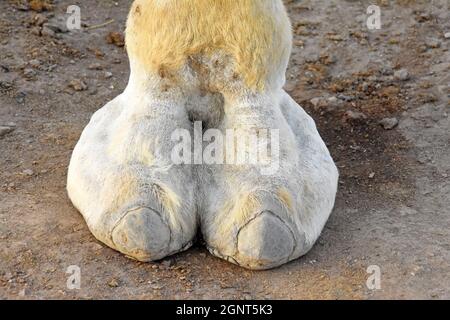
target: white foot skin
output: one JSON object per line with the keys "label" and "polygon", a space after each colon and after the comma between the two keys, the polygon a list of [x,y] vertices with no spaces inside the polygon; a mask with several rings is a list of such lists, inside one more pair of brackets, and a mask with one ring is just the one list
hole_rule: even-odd
{"label": "white foot skin", "polygon": [[[131,70],[130,81],[124,93],[96,113],[82,135],[73,153],[68,174],[68,192],[72,201],[82,214],[94,236],[109,246],[135,259],[146,261],[158,260],[189,247],[199,225],[210,251],[215,255],[247,268],[257,270],[273,268],[304,255],[315,243],[333,207],[337,185],[338,173],[327,149],[316,129],[314,122],[282,89],[292,43],[291,25],[281,0],[253,0],[241,5],[235,1],[207,1],[172,0],[158,1],[136,0],[129,15],[126,38]],[[279,139],[275,137],[280,150],[265,157],[271,163],[199,165],[175,165],[171,154],[178,142],[172,141],[172,134],[181,129],[194,130],[190,119],[203,121],[205,128],[217,129],[226,137],[228,129],[239,130],[239,137],[252,136],[256,130],[279,130]],[[173,19],[167,17],[166,12],[174,12]],[[271,151],[278,149],[271,142]]]}
{"label": "white foot skin", "polygon": [[296,240],[292,227],[271,211],[263,211],[246,223],[239,231],[237,237],[237,248],[239,255],[239,261],[247,262],[247,267],[270,267],[287,262],[295,250],[296,244],[300,241],[302,246],[305,239]]}
{"label": "white foot skin", "polygon": [[219,166],[204,168],[204,176],[212,175],[214,183],[207,186],[208,193],[216,195],[208,197],[206,190],[204,192],[208,200],[205,214],[202,218],[202,231],[210,252],[219,257],[249,269],[260,270],[274,268],[299,257],[309,251],[317,239],[333,207],[337,185],[338,173],[327,149],[319,135],[312,119],[283,91],[276,94],[246,98],[239,101],[234,101],[225,106],[225,118],[222,129],[239,129],[241,135],[248,129],[278,129],[280,133],[279,169],[269,174],[262,174],[259,165]]}
{"label": "white foot skin", "polygon": [[139,99],[126,92],[95,113],[83,134],[73,153],[68,174],[68,193],[73,203],[83,215],[91,231],[100,241],[132,258],[142,261],[154,261],[188,248],[191,244],[197,229],[196,207],[194,197],[195,179],[192,175],[192,166],[178,166],[171,163],[170,154],[173,144],[169,139],[173,130],[191,127],[183,108],[173,108],[173,102],[169,99],[160,101],[156,100]]}
{"label": "white foot skin", "polygon": [[[215,221],[214,225],[204,226],[202,228],[209,250],[212,254],[243,267],[254,270],[263,270],[276,267],[296,258],[310,249],[310,245],[306,241],[304,232],[297,227],[280,200],[266,193],[266,196],[260,194],[261,201],[255,200],[259,197],[255,193],[247,196],[238,195],[234,197],[241,197],[233,209],[229,212],[229,221]],[[239,207],[243,204],[250,206],[247,208]],[[235,213],[234,210],[243,210]],[[252,199],[247,203],[248,198]]]}

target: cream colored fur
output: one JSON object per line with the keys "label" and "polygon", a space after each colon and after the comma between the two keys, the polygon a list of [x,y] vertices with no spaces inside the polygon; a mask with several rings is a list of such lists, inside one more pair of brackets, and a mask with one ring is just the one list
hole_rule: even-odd
{"label": "cream colored fur", "polygon": [[[292,41],[290,25],[282,0],[138,0],[132,5],[127,25],[126,40],[131,70],[129,84],[122,94],[95,113],[82,135],[73,153],[68,174],[68,193],[73,203],[84,216],[91,231],[99,240],[131,257],[143,261],[153,261],[186,249],[190,246],[199,228],[210,252],[217,256],[250,269],[266,269],[278,266],[305,254],[318,238],[334,205],[338,175],[336,167],[311,118],[282,89]],[[215,128],[225,133],[227,129],[236,129],[244,136],[252,133],[255,128],[279,130],[280,139],[279,169],[271,175],[263,175],[258,164],[228,165],[176,165],[171,160],[171,152],[176,144],[170,137],[175,130],[185,129],[194,134],[193,120],[203,121],[205,128]]]}
{"label": "cream colored fur", "polygon": [[185,65],[189,57],[200,54],[205,55],[211,54],[217,51],[222,51],[232,56],[236,64],[236,76],[243,78],[249,87],[257,87],[262,89],[271,76],[277,71],[281,63],[287,60],[289,56],[291,39],[290,24],[285,10],[281,2],[270,0],[196,0],[158,1],[136,0],[131,9],[127,25],[127,36],[126,43],[129,54],[141,63],[145,69],[153,73],[166,74],[172,74]]}

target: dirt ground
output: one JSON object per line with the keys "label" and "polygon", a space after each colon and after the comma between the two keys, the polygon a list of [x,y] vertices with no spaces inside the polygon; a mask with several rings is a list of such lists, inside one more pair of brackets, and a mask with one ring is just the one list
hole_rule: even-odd
{"label": "dirt ground", "polygon": [[[94,112],[122,91],[126,85],[129,71],[127,57],[119,34],[106,41],[110,32],[122,32],[131,0],[54,0],[52,6],[26,6],[26,0],[1,0],[0,8],[0,299],[132,299],[423,299],[450,299],[450,107],[450,38],[449,1],[372,1],[381,6],[382,29],[370,31],[366,26],[368,1],[322,0],[286,1],[295,32],[295,45],[289,69],[286,89],[314,118],[340,170],[340,185],[335,209],[318,243],[309,254],[278,269],[262,272],[248,271],[211,256],[200,243],[186,252],[157,263],[141,263],[133,261],[99,243],[89,232],[81,216],[71,204],[65,190],[68,161],[82,130]],[[66,8],[72,4],[80,5],[83,30],[65,31]],[[67,267],[77,265],[81,270],[81,290],[67,289]],[[381,271],[381,290],[370,290],[366,285],[369,265],[379,266]]]}

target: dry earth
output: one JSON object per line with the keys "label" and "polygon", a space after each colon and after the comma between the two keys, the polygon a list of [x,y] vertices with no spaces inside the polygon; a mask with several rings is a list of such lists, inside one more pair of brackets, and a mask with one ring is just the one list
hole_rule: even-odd
{"label": "dry earth", "polygon": [[[41,6],[36,0],[30,8],[24,0],[1,0],[0,8],[0,299],[85,299],[94,298],[131,299],[257,299],[386,299],[450,298],[450,120],[449,116],[450,72],[450,25],[448,1],[372,1],[382,6],[382,30],[370,31],[365,24],[369,1],[321,0],[287,1],[295,32],[295,47],[288,73],[287,89],[314,118],[341,171],[340,187],[335,209],[318,243],[308,255],[281,268],[264,272],[251,272],[212,257],[199,242],[194,248],[158,263],[148,264],[132,261],[99,243],[89,232],[81,216],[72,206],[65,192],[66,172],[71,152],[91,114],[125,89],[129,72],[126,53],[121,44],[120,34],[107,35],[111,32],[123,32],[125,19],[131,0],[99,1],[54,0],[51,7]],[[73,3],[81,7],[83,30],[65,31],[66,8]],[[81,267],[81,290],[70,290],[66,287],[67,269],[71,264]],[[368,290],[366,268],[375,264],[381,268],[381,290]]]}

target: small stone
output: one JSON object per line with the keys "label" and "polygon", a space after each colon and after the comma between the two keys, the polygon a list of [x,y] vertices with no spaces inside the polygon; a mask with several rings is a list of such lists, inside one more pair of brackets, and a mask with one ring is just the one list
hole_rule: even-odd
{"label": "small stone", "polygon": [[44,26],[41,31],[42,36],[55,37],[56,35],[56,33],[50,28],[46,26]]}
{"label": "small stone", "polygon": [[337,97],[337,98],[346,102],[350,102],[356,99],[352,96],[341,94],[340,93]]}
{"label": "small stone", "polygon": [[10,126],[0,126],[0,137],[2,137],[11,132],[15,130],[15,128]]}
{"label": "small stone", "polygon": [[27,69],[24,69],[23,73],[26,78],[32,78],[36,76],[37,74],[38,73],[34,70],[30,68],[25,68]]}
{"label": "small stone", "polygon": [[57,64],[53,64],[49,66],[44,70],[48,72],[53,72],[58,66]]}
{"label": "small stone", "polygon": [[77,91],[84,91],[88,89],[88,88],[87,84],[83,81],[79,79],[74,79],[70,81],[69,86],[70,87],[74,90]]}
{"label": "small stone", "polygon": [[27,169],[23,171],[23,175],[24,174],[28,176],[33,176],[34,174],[33,170],[29,169]]}
{"label": "small stone", "polygon": [[23,92],[18,92],[15,96],[15,98],[17,102],[17,103],[21,104],[25,103],[26,94]]}
{"label": "small stone", "polygon": [[401,81],[405,81],[409,80],[410,76],[408,70],[404,69],[399,69],[401,70],[397,70],[394,74],[394,79]]}
{"label": "small stone", "polygon": [[59,19],[57,20],[56,20],[43,24],[44,28],[48,28],[55,32],[56,33],[67,33],[68,31],[68,29],[66,25],[66,21],[63,19]]}
{"label": "small stone", "polygon": [[109,79],[113,77],[113,73],[109,72],[105,72],[104,77],[106,78],[104,79]]}
{"label": "small stone", "polygon": [[327,36],[328,39],[334,41],[342,41],[344,40],[342,36],[337,34],[331,34]]}
{"label": "small stone", "polygon": [[324,107],[326,105],[326,101],[325,98],[321,97],[316,97],[310,100],[310,101],[312,105],[316,108]]}
{"label": "small stone", "polygon": [[38,68],[41,64],[41,63],[38,59],[35,59],[31,60],[27,63],[34,68]]}
{"label": "small stone", "polygon": [[355,111],[350,110],[345,113],[345,117],[351,120],[362,120],[367,119],[367,117],[364,113],[356,111]]}
{"label": "small stone", "polygon": [[299,47],[303,47],[305,43],[303,42],[305,41],[299,40],[295,40],[294,43],[294,45]]}
{"label": "small stone", "polygon": [[32,22],[33,24],[37,26],[41,26],[48,21],[47,17],[42,14],[37,14],[33,17]]}
{"label": "small stone", "polygon": [[373,179],[375,176],[375,172],[373,172],[369,174],[369,179]]}
{"label": "small stone", "polygon": [[330,112],[339,107],[342,105],[342,101],[333,96],[328,98],[322,97],[317,97],[310,100],[311,104],[317,109],[323,109],[329,112]]}
{"label": "small stone", "polygon": [[341,101],[337,98],[333,96],[334,97],[331,97],[327,99],[328,107],[331,108],[336,108],[340,106],[341,106]]}
{"label": "small stone", "polygon": [[163,287],[164,286],[158,285],[151,285],[151,288],[154,290],[161,290]]}
{"label": "small stone", "polygon": [[387,76],[393,75],[394,73],[393,69],[389,66],[385,66],[381,68],[380,71],[381,74]]}
{"label": "small stone", "polygon": [[1,81],[0,79],[0,88],[3,89],[9,89],[13,87],[13,82],[7,81]]}
{"label": "small stone", "polygon": [[386,118],[382,120],[378,123],[386,130],[391,130],[395,128],[399,123],[399,120],[396,118]]}
{"label": "small stone", "polygon": [[125,42],[123,34],[118,32],[111,32],[106,36],[107,43],[112,44],[113,44],[119,47],[123,47],[125,44]]}
{"label": "small stone", "polygon": [[102,70],[103,68],[103,66],[99,63],[93,63],[89,65],[88,69],[93,70]]}
{"label": "small stone", "polygon": [[450,39],[450,32],[448,32],[444,34],[444,38],[446,39]]}
{"label": "small stone", "polygon": [[117,279],[114,278],[112,279],[108,282],[108,286],[113,287],[111,288],[115,288],[119,286],[119,283]]}

